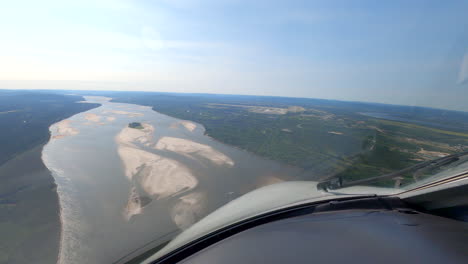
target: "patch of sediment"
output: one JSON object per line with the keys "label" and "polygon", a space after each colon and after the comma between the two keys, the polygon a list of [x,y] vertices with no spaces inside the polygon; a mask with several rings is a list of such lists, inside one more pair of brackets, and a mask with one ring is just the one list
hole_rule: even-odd
{"label": "patch of sediment", "polygon": [[234,166],[234,162],[231,158],[224,154],[216,150],[210,146],[198,143],[187,139],[171,137],[162,137],[157,143],[154,148],[160,150],[166,150],[174,152],[188,156],[191,158],[196,159],[197,157],[201,157],[206,159],[217,165],[226,165],[231,167]]}
{"label": "patch of sediment", "polygon": [[134,190],[142,190],[143,194],[132,191],[129,198],[129,202],[124,210],[124,215],[126,219],[130,219],[134,215],[142,212],[142,206],[140,201],[136,197],[146,195],[154,199],[161,199],[193,189],[198,183],[198,181],[188,168],[178,161],[160,156],[154,153],[141,149],[139,144],[146,146],[153,145],[152,137],[154,129],[150,124],[142,123],[143,129],[137,129],[126,127],[117,135],[115,139],[118,146],[118,154],[124,167],[124,173],[128,180],[132,182]]}
{"label": "patch of sediment", "polygon": [[71,126],[72,121],[68,119],[56,123],[53,127],[54,130],[55,128],[55,132],[52,138],[55,139],[64,138],[62,137],[77,135],[79,132],[79,130]]}
{"label": "patch of sediment", "polygon": [[203,215],[207,213],[206,203],[207,197],[206,193],[202,192],[193,192],[179,198],[174,206],[171,211],[171,217],[176,225],[181,229],[184,230],[186,229],[198,221]]}
{"label": "patch of sediment", "polygon": [[188,131],[192,132],[196,129],[197,125],[189,121],[187,121],[183,120],[185,121],[180,121],[180,124],[188,130]]}
{"label": "patch of sediment", "polygon": [[100,122],[101,118],[101,116],[99,116],[93,113],[86,113],[85,115],[85,119],[92,122]]}

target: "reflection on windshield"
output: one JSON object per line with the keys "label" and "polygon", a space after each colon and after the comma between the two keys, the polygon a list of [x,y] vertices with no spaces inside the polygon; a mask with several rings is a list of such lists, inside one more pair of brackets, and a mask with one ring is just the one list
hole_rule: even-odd
{"label": "reflection on windshield", "polygon": [[344,188],[351,186],[367,185],[376,186],[409,189],[418,187],[431,182],[454,176],[457,174],[463,173],[466,168],[464,165],[468,165],[468,152],[463,152],[450,155],[414,165],[404,169],[387,174],[381,175],[360,180],[346,182],[340,177],[333,178],[318,184],[317,188],[325,191]]}

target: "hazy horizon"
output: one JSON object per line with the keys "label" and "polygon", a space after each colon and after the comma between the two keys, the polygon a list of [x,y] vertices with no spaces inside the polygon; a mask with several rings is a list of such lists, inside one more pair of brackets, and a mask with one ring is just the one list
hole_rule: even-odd
{"label": "hazy horizon", "polygon": [[59,91],[64,92],[80,92],[80,96],[82,91],[84,96],[86,96],[86,91],[90,92],[89,95],[95,95],[92,93],[111,92],[122,92],[163,93],[169,94],[192,95],[199,95],[222,96],[253,96],[266,97],[289,98],[320,100],[335,101],[349,103],[375,104],[384,105],[389,105],[407,107],[419,107],[439,110],[443,110],[461,112],[468,113],[468,110],[461,110],[445,108],[435,107],[431,106],[402,104],[370,101],[348,100],[335,99],[331,98],[307,97],[287,96],[269,95],[247,94],[208,93],[198,92],[174,92],[168,91],[146,90],[116,90],[82,89],[63,89],[59,88],[55,89],[25,89],[21,88],[17,89],[6,89],[0,87],[0,91],[10,90],[11,91],[23,91],[32,92],[36,91],[41,92],[46,92],[46,93]]}
{"label": "hazy horizon", "polygon": [[468,35],[466,31],[468,2],[462,1],[391,1],[287,1],[197,0],[153,1],[107,0],[61,1],[57,0],[33,1],[21,0],[4,4],[0,13],[0,28],[3,33],[0,49],[0,89],[114,90],[278,96],[312,98],[419,106],[464,111],[468,111]]}

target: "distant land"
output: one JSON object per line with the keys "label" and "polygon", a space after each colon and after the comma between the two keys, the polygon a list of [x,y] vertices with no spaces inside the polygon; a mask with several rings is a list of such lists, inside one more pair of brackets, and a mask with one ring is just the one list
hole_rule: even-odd
{"label": "distant land", "polygon": [[[430,108],[315,99],[254,96],[160,93],[152,92],[54,91],[26,91],[0,90],[0,238],[0,263],[55,263],[57,255],[59,230],[58,201],[53,178],[41,160],[42,146],[50,139],[49,126],[74,114],[94,108],[100,104],[79,103],[85,95],[98,95],[112,97],[112,101],[149,106],[155,111],[181,119],[193,121],[203,125],[207,135],[223,143],[234,146],[266,158],[299,168],[311,175],[311,179],[320,180],[335,176],[341,176],[348,181],[375,176],[404,168],[417,163],[453,153],[468,150],[468,113]],[[135,121],[128,126],[139,129],[141,124]],[[405,178],[402,182],[410,182],[412,178]]]}
{"label": "distant land", "polygon": [[86,104],[77,102],[84,100],[83,97],[60,94],[53,92],[43,92],[0,90],[0,234],[0,263],[57,263],[60,230],[59,205],[53,177],[44,165],[41,158],[42,146],[49,141],[49,126],[59,121],[80,112],[88,110],[98,106],[98,104]]}
{"label": "distant land", "polygon": [[302,98],[290,98],[259,96],[249,96],[131,92],[103,93],[114,101],[151,106],[155,111],[182,119],[198,122],[206,128],[206,134],[224,143],[241,148],[267,158],[302,168],[321,179],[339,175],[348,180],[353,180],[375,176],[404,168],[417,163],[468,149],[468,113],[464,112],[418,107]]}

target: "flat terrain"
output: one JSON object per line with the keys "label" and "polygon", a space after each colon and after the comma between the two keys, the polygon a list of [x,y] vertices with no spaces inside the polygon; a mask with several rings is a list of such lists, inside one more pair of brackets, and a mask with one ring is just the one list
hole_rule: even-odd
{"label": "flat terrain", "polygon": [[348,180],[360,179],[378,175],[401,169],[420,162],[436,158],[468,149],[468,113],[427,108],[313,99],[269,97],[152,93],[129,93],[110,94],[114,101],[132,103],[150,106],[156,111],[182,119],[190,120],[203,124],[208,135],[224,143],[239,147],[264,157],[300,167],[314,175],[318,180],[338,175]]}
{"label": "flat terrain", "polygon": [[[318,180],[340,175],[348,181],[375,176],[404,168],[417,163],[454,153],[468,150],[468,113],[426,108],[299,98],[156,93],[128,92],[82,92],[82,94],[104,95],[112,97],[114,101],[148,106],[161,113],[185,120],[178,122],[189,132],[198,127],[193,122],[202,124],[206,129],[205,133],[218,141],[243,149],[269,159],[300,168],[312,179]],[[42,146],[49,141],[49,126],[75,114],[98,106],[98,104],[77,103],[84,99],[77,95],[68,95],[64,92],[0,91],[0,263],[54,263],[57,256],[60,226],[58,211],[58,200],[53,179],[41,160]],[[206,147],[166,136],[155,147],[161,150],[177,151],[186,155],[196,155],[222,163],[230,164],[230,160]],[[130,123],[127,130],[136,133],[144,132],[144,123]],[[77,133],[67,125],[67,121],[62,121],[59,127],[63,135]],[[89,122],[99,123],[103,120],[97,115],[89,114],[84,117]],[[118,110],[115,114],[132,114]],[[412,178],[404,178],[408,183]]]}
{"label": "flat terrain", "polygon": [[58,198],[53,177],[44,165],[41,158],[42,146],[49,141],[49,126],[54,123],[80,112],[96,107],[98,104],[85,104],[76,102],[84,99],[80,96],[70,96],[44,92],[12,91],[0,90],[0,234],[0,263],[56,263],[58,254],[60,227]]}

